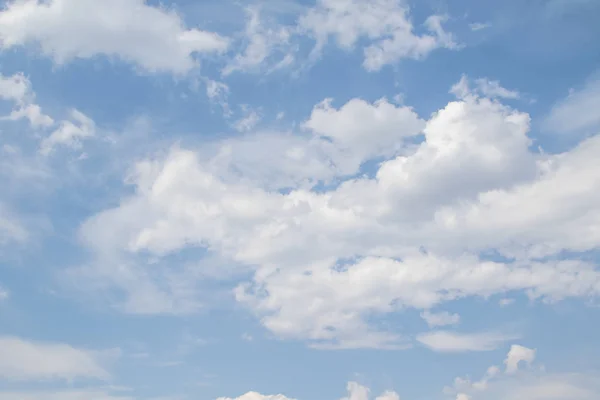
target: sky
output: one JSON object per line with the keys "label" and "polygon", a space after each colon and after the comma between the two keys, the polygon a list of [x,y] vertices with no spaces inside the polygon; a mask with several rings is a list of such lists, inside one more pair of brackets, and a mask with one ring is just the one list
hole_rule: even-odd
{"label": "sky", "polygon": [[600,3],[596,0],[505,0],[501,2],[466,0],[162,0],[0,0],[0,400],[597,400],[600,396],[600,46]]}

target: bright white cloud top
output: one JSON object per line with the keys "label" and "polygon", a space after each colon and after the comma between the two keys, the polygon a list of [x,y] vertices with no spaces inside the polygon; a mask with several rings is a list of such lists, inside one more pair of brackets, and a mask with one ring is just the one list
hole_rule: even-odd
{"label": "bright white cloud top", "polygon": [[498,8],[478,3],[427,5],[407,0],[271,0],[241,6],[235,2],[11,0],[0,4],[0,399],[135,400],[179,399],[256,400],[399,400],[423,398],[461,400],[594,400],[600,395],[598,302],[600,298],[600,128],[597,112],[599,59],[579,44],[600,31],[592,16],[600,16],[600,6],[586,1],[560,6],[555,2],[528,6],[513,0]]}

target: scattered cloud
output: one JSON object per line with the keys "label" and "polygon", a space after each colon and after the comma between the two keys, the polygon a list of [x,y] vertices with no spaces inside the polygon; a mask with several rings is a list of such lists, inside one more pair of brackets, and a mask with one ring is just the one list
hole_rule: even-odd
{"label": "scattered cloud", "polygon": [[535,358],[535,350],[518,345],[513,345],[506,358],[507,369],[504,374],[497,365],[489,367],[483,377],[477,381],[473,381],[469,378],[456,377],[453,386],[444,388],[444,393],[448,395],[456,395],[457,400],[469,399],[480,400],[591,400],[597,397],[600,388],[596,374],[592,373],[581,373],[577,374],[567,373],[559,374],[547,373],[540,365],[526,371],[520,371],[517,365],[518,361],[525,361],[531,368]]}
{"label": "scattered cloud", "polygon": [[249,392],[241,396],[235,398],[221,397],[216,400],[296,400],[287,397],[283,395],[262,395],[256,392]]}
{"label": "scattered cloud", "polygon": [[[336,110],[328,101],[316,105],[304,125],[305,135],[249,135],[203,147],[205,152],[173,147],[166,157],[139,162],[129,179],[136,193],[123,199],[120,206],[97,214],[82,225],[81,236],[99,258],[102,270],[88,269],[88,276],[101,276],[124,290],[127,304],[145,305],[128,309],[142,312],[194,310],[197,279],[191,271],[182,274],[167,268],[158,274],[128,260],[145,251],[161,259],[185,248],[202,248],[254,273],[253,279],[236,287],[235,298],[258,316],[265,327],[280,337],[305,340],[317,348],[404,348],[407,344],[405,334],[377,330],[365,321],[371,316],[394,313],[408,307],[424,311],[454,299],[522,291],[532,299],[556,301],[569,297],[599,296],[600,271],[585,261],[552,258],[565,250],[582,251],[594,249],[599,240],[593,223],[598,219],[597,156],[600,139],[590,138],[565,154],[543,155],[530,152],[529,115],[463,87],[457,98],[424,122],[407,106],[394,106],[384,100],[369,103],[355,98]],[[489,349],[506,339],[504,335],[456,336],[445,332],[421,336],[422,341],[438,348]],[[385,156],[372,176],[352,177],[366,160]],[[480,260],[479,253],[491,248],[514,261],[498,262]],[[343,181],[331,189],[322,191],[310,190],[317,184],[335,179]],[[163,278],[172,274],[185,284],[176,286]],[[120,265],[119,273],[108,273],[107,265]],[[425,138],[416,144],[405,142],[421,134]],[[109,258],[119,253],[119,261]]]}
{"label": "scattered cloud", "polygon": [[506,366],[506,374],[513,374],[517,372],[519,368],[519,363],[524,362],[530,365],[535,360],[536,354],[536,350],[527,348],[519,345],[513,345],[510,350],[504,362]]}
{"label": "scattered cloud", "polygon": [[583,87],[577,90],[573,90],[566,98],[559,101],[553,106],[543,123],[544,128],[548,131],[559,133],[569,133],[586,131],[595,134],[600,126],[600,116],[597,110],[600,99],[600,73],[590,77]]}
{"label": "scattered cloud", "polygon": [[457,314],[451,314],[447,312],[433,313],[429,311],[425,311],[421,313],[421,317],[425,320],[429,327],[438,327],[442,326],[455,325],[460,322],[460,316]]}
{"label": "scattered cloud", "polygon": [[474,90],[470,86],[470,82],[467,76],[463,75],[460,81],[452,87],[451,92],[461,98],[473,95],[475,93],[488,98],[513,99],[519,99],[521,96],[519,92],[507,89],[501,86],[499,82],[487,79],[488,78],[479,78],[474,81],[475,85]]}
{"label": "scattered cloud", "polygon": [[290,41],[292,33],[290,27],[280,26],[274,21],[261,19],[260,8],[252,6],[245,9],[248,17],[243,39],[244,47],[242,52],[235,55],[231,61],[226,65],[222,72],[225,77],[237,71],[248,72],[271,72],[289,65],[294,61],[293,50]]}
{"label": "scattered cloud", "polygon": [[35,95],[32,89],[30,80],[22,73],[17,73],[11,76],[5,77],[0,72],[0,99],[11,101],[15,104],[15,107],[8,116],[1,116],[0,120],[5,120],[16,121],[21,119],[25,119],[29,121],[32,127],[36,128],[41,127],[48,127],[54,124],[54,120],[49,116],[42,113],[40,106],[34,103]]}
{"label": "scattered cloud", "polygon": [[514,303],[515,303],[515,299],[511,298],[504,298],[499,300],[499,305],[503,307],[509,306],[510,305]]}
{"label": "scattered cloud", "polygon": [[301,16],[299,22],[300,28],[315,38],[316,44],[312,54],[312,58],[318,57],[331,36],[340,48],[351,51],[360,39],[367,39],[370,43],[364,47],[364,61],[363,66],[370,71],[377,71],[386,65],[395,63],[404,58],[421,59],[437,48],[448,48],[452,49],[459,48],[452,35],[443,29],[442,24],[445,18],[437,15],[429,16],[424,25],[430,33],[421,35],[416,34],[409,16],[410,9],[404,0],[378,0],[367,3],[356,0],[341,2],[334,0],[318,0],[316,5]]}
{"label": "scattered cloud", "polygon": [[417,340],[422,344],[435,351],[444,352],[486,351],[494,350],[507,341],[515,339],[515,335],[508,335],[499,333],[489,332],[468,334],[445,331],[435,331],[418,335]]}
{"label": "scattered cloud", "polygon": [[520,95],[517,91],[509,90],[501,86],[498,81],[491,81],[486,79],[480,78],[475,81],[476,84],[480,93],[484,96],[492,98],[519,99]]}
{"label": "scattered cloud", "polygon": [[96,128],[94,121],[78,110],[74,109],[70,111],[70,120],[66,120],[62,121],[59,127],[51,133],[48,137],[43,139],[40,145],[40,152],[44,155],[48,155],[53,151],[56,146],[66,146],[75,149],[80,149],[82,145],[81,141],[94,136]]}
{"label": "scattered cloud", "polygon": [[13,381],[26,381],[73,380],[77,378],[107,380],[111,376],[102,365],[103,358],[108,355],[87,350],[78,349],[65,344],[34,342],[14,337],[2,336],[0,340],[0,377]]}
{"label": "scattered cloud", "polygon": [[492,26],[490,23],[486,23],[476,22],[477,23],[473,23],[469,24],[470,29],[475,32],[478,31],[490,28]]}
{"label": "scattered cloud", "polygon": [[239,132],[247,132],[252,130],[259,123],[262,118],[258,111],[251,108],[247,105],[242,105],[242,112],[244,116],[238,120],[234,122],[234,128]]}

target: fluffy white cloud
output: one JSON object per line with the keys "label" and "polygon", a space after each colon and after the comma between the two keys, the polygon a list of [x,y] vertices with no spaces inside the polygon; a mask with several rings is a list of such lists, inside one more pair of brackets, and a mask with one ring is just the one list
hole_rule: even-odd
{"label": "fluffy white cloud", "polygon": [[524,362],[529,365],[535,360],[536,353],[536,349],[530,349],[523,346],[517,345],[513,345],[510,350],[504,362],[506,366],[506,374],[513,374],[517,372],[519,368],[519,363]]}
{"label": "fluffy white cloud", "polygon": [[100,2],[92,0],[53,0],[49,1],[29,0],[9,1],[0,12],[0,40],[1,48],[5,49],[32,44],[39,46],[43,54],[52,58],[59,65],[76,58],[91,58],[98,55],[113,57],[136,64],[141,69],[152,72],[170,72],[178,74],[186,73],[197,64],[193,54],[223,51],[228,47],[228,40],[214,33],[192,28],[187,28],[180,17],[173,11],[148,5],[145,0],[109,0]]}
{"label": "fluffy white cloud", "polygon": [[29,79],[21,73],[18,73],[11,76],[5,76],[0,73],[0,98],[6,100],[10,100],[16,103],[22,103],[30,96],[31,86]]}
{"label": "fluffy white cloud", "polygon": [[33,342],[14,337],[5,337],[0,337],[0,377],[10,380],[21,381],[40,381],[60,379],[71,380],[78,378],[89,378],[105,380],[111,376],[102,365],[103,358],[112,356],[109,354],[103,354],[75,348],[65,344]]}
{"label": "fluffy white cloud", "polygon": [[403,139],[415,136],[422,131],[425,126],[425,122],[419,118],[415,112],[408,107],[393,105],[385,99],[381,99],[372,104],[360,99],[352,99],[338,109],[331,106],[332,99],[327,99],[314,107],[308,120],[304,123],[305,127],[311,130],[316,134],[331,140],[336,147],[344,152],[344,157],[354,160],[359,164],[364,161],[380,156],[392,156],[403,147]]}
{"label": "fluffy white cloud", "polygon": [[54,120],[50,116],[43,114],[39,105],[35,104],[29,104],[20,108],[13,110],[9,116],[4,119],[16,121],[22,119],[26,119],[30,122],[33,127],[46,127],[50,126],[54,124]]}
{"label": "fluffy white cloud", "polygon": [[[348,396],[339,400],[370,400],[370,395],[369,397],[370,392],[369,388],[363,386],[356,382],[348,382],[347,386]],[[399,397],[397,393],[392,391],[387,391],[374,399],[376,400],[399,400]]]}
{"label": "fluffy white cloud", "polygon": [[[143,253],[162,258],[185,248],[201,248],[229,263],[255,272],[252,280],[236,287],[236,299],[250,308],[268,329],[281,337],[306,340],[315,347],[405,347],[408,343],[403,332],[385,332],[368,323],[369,317],[414,308],[423,311],[455,299],[523,291],[532,299],[555,301],[568,297],[597,297],[600,293],[600,273],[594,265],[578,259],[565,260],[554,257],[564,250],[577,252],[596,249],[600,245],[599,168],[600,137],[591,137],[565,154],[547,155],[530,151],[529,116],[469,89],[464,80],[453,89],[460,96],[423,123],[410,108],[394,106],[383,100],[370,104],[356,98],[337,109],[326,103],[318,104],[305,124],[309,134],[259,134],[209,145],[198,151],[175,148],[165,155],[139,163],[128,179],[136,193],[123,199],[119,207],[98,213],[82,226],[81,236],[100,259],[87,272],[123,289],[127,304],[139,297],[149,312],[155,310],[194,309],[194,282],[200,272],[143,267]],[[433,332],[419,337],[439,349],[483,350],[495,347],[504,337],[479,336],[467,339]],[[373,176],[347,177],[360,171],[360,164],[376,157],[384,157]],[[484,254],[491,249],[510,260],[486,260]],[[413,145],[406,144],[406,137],[415,140],[422,131],[423,140]],[[332,185],[326,189],[312,190],[321,181]]]}
{"label": "fluffy white cloud", "polygon": [[335,41],[341,48],[350,50],[362,39],[368,39],[371,43],[364,48],[364,67],[368,70],[378,70],[385,65],[394,63],[403,58],[411,58],[418,59],[425,56],[435,49],[442,47],[453,48],[457,47],[451,35],[443,30],[442,25],[443,18],[439,16],[430,16],[424,24],[430,33],[422,35],[415,34],[413,25],[409,16],[409,8],[405,0],[376,0],[366,3],[359,0],[340,1],[336,0],[318,0],[316,6],[301,17],[299,22],[300,28],[314,36],[317,42],[316,46],[313,52],[313,57],[320,53],[330,37],[334,37]]}

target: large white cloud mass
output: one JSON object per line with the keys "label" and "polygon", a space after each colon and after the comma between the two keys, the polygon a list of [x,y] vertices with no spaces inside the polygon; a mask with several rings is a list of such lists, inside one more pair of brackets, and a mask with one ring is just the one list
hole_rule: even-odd
{"label": "large white cloud mass", "polygon": [[[138,163],[127,180],[136,190],[117,207],[92,216],[81,228],[82,239],[96,253],[96,260],[76,273],[121,289],[127,312],[192,312],[197,294],[191,279],[199,274],[174,268],[146,269],[139,263],[144,254],[160,258],[186,248],[202,248],[221,259],[254,272],[253,280],[237,285],[234,297],[258,316],[266,328],[281,337],[305,340],[315,347],[404,347],[407,343],[401,332],[384,331],[369,323],[367,318],[411,308],[427,312],[454,299],[524,292],[532,299],[556,301],[569,297],[592,297],[600,295],[600,272],[575,254],[596,249],[600,243],[600,193],[597,189],[600,179],[600,136],[592,136],[561,155],[534,151],[528,134],[530,116],[470,89],[465,77],[452,90],[459,96],[424,122],[409,107],[392,105],[383,99],[372,104],[356,98],[336,109],[329,100],[316,105],[300,132],[285,134],[262,133],[216,143],[210,152],[174,147],[166,154]],[[420,335],[419,341],[436,350],[492,349],[512,335],[491,332],[463,337],[450,331]],[[372,172],[361,167],[366,161],[383,159]],[[464,346],[476,336],[478,345]],[[569,258],[560,256],[564,251],[574,255]]]}

